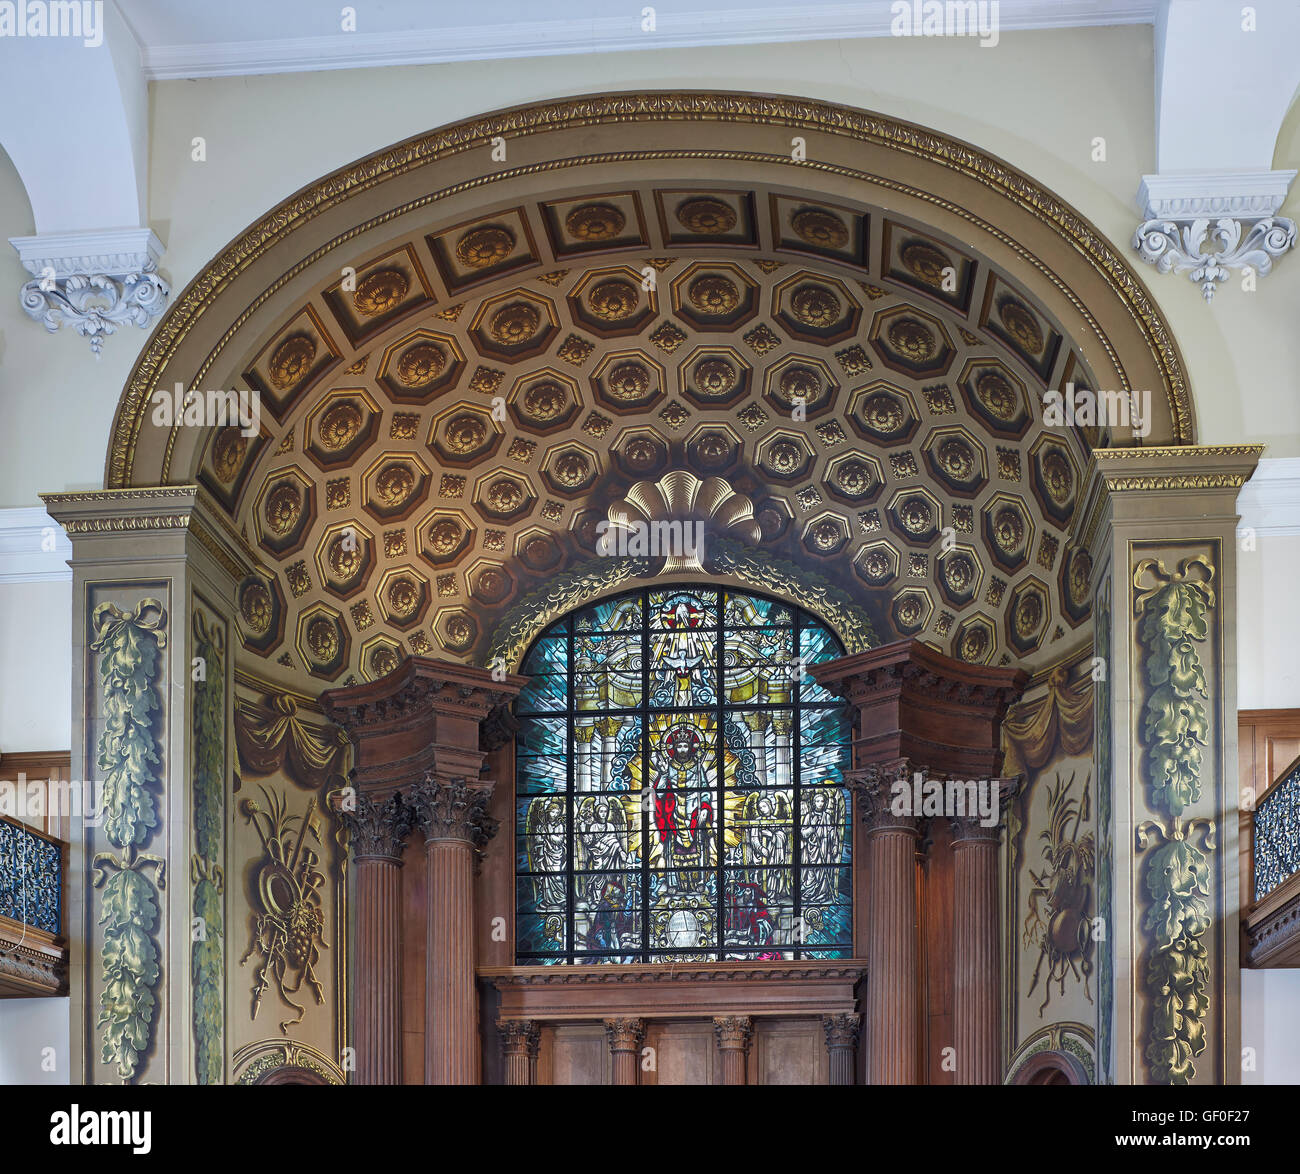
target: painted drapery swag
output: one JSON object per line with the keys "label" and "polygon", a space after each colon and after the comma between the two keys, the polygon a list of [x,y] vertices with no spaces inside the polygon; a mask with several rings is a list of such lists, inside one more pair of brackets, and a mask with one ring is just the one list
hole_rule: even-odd
{"label": "painted drapery swag", "polygon": [[294,697],[276,693],[265,708],[244,699],[238,699],[235,709],[235,731],[241,773],[255,776],[266,776],[282,772],[301,787],[319,791],[333,776],[341,773],[348,742],[346,735],[337,728],[320,734],[301,720]]}

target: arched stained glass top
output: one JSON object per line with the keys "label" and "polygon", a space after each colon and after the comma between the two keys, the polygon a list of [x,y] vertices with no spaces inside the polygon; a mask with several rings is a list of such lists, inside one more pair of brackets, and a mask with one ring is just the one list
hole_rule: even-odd
{"label": "arched stained glass top", "polygon": [[538,637],[521,670],[532,678],[516,704],[517,959],[519,963],[696,961],[851,957],[850,801],[842,780],[850,751],[844,705],[816,683],[808,667],[844,654],[834,634],[817,619],[785,603],[727,590],[666,586],[626,594],[573,613]]}

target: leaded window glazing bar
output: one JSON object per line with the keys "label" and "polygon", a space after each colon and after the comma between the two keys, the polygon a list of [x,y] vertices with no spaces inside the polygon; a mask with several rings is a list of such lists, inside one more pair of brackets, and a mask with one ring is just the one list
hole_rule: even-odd
{"label": "leaded window glazing bar", "polygon": [[536,641],[522,668],[532,682],[519,696],[516,768],[517,960],[521,963],[693,961],[851,957],[851,801],[842,781],[849,754],[846,707],[815,683],[808,667],[844,654],[838,640],[820,621],[796,608],[760,596],[693,587],[654,587],[603,601],[557,622]]}

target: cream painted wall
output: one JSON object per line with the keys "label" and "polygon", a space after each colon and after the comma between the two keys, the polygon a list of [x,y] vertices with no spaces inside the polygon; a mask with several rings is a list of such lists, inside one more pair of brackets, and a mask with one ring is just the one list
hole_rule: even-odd
{"label": "cream painted wall", "polygon": [[38,999],[0,999],[0,1085],[23,1084],[68,1084],[70,1079],[70,1002],[68,998],[51,997]]}
{"label": "cream painted wall", "polygon": [[1292,623],[1279,627],[1278,617],[1292,615],[1300,576],[1300,536],[1259,535],[1255,550],[1238,553],[1238,707],[1244,709],[1279,708],[1300,708],[1300,641]]}
{"label": "cream painted wall", "polygon": [[[991,50],[964,39],[875,39],[684,50],[157,83],[151,89],[150,224],[169,247],[162,266],[177,291],[231,238],[275,203],[323,174],[382,146],[450,121],[499,107],[567,94],[615,89],[720,88],[800,94],[880,110],[964,138],[1024,169],[1078,207],[1126,253],[1137,216],[1134,197],[1141,174],[1154,168],[1152,30],[1144,25],[1115,28],[1009,33]],[[1285,258],[1253,295],[1225,289],[1210,309],[1190,281],[1139,268],[1170,319],[1189,365],[1203,439],[1268,442],[1271,455],[1300,455],[1300,397],[1294,390],[1300,339],[1291,322],[1300,299],[1300,258]],[[86,342],[65,331],[47,338],[11,298],[0,298],[0,392],[13,438],[0,468],[0,506],[31,505],[40,490],[90,488],[101,484],[106,439],[118,393],[145,336],[131,327],[108,341],[101,361],[91,359]],[[9,160],[0,158],[0,229],[6,237],[34,231],[28,202]],[[1289,120],[1277,166],[1300,165],[1300,134]],[[0,262],[0,287],[17,288],[24,276],[11,250]],[[206,139],[207,162],[191,162],[193,137]],[[1092,140],[1106,139],[1106,162],[1091,162]]]}
{"label": "cream painted wall", "polygon": [[0,688],[0,751],[8,753],[70,749],[72,585],[70,581],[0,585]]}
{"label": "cream painted wall", "polygon": [[1246,1084],[1300,1084],[1300,970],[1242,970],[1242,1041],[1244,1066],[1253,1059],[1254,1071],[1243,1070],[1242,1081]]}

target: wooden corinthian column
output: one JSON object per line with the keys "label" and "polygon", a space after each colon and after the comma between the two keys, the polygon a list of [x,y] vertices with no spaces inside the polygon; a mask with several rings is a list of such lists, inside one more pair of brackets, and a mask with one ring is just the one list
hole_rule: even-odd
{"label": "wooden corinthian column", "polygon": [[1003,815],[1014,789],[1011,783],[1002,784],[998,821],[985,827],[978,818],[956,818],[952,820],[954,952],[954,1005],[953,1014],[956,1082],[962,1084],[999,1084],[1002,1077],[1000,1030],[1001,988],[999,909],[999,844]]}
{"label": "wooden corinthian column", "polygon": [[[1023,671],[965,664],[909,639],[814,667],[817,681],[851,702],[854,726],[852,783],[862,824],[860,844],[867,871],[866,922],[857,927],[868,965],[863,1039],[868,1083],[945,1082],[952,1078],[934,1060],[950,1046],[958,1053],[958,1079],[981,1080],[1000,1065],[997,1016],[1000,975],[997,901],[997,838],[988,848],[972,831],[959,849],[944,837],[921,836],[927,818],[944,814],[893,803],[895,781],[921,779],[995,782],[1001,765],[1000,726],[1009,705],[1019,696],[1027,679]],[[936,846],[921,849],[920,889],[928,907],[953,908],[956,930],[939,918],[918,919],[918,849],[933,839]],[[978,945],[979,954],[968,957],[970,945]],[[930,1040],[924,1056],[921,1039]]]}
{"label": "wooden corinthian column", "polygon": [[473,890],[476,851],[484,847],[496,830],[496,822],[486,814],[493,783],[481,781],[471,784],[463,778],[441,781],[431,774],[410,790],[409,799],[426,842],[427,907],[425,1077],[427,1084],[476,1084],[479,1079],[478,1005],[474,974]]}
{"label": "wooden corinthian column", "polygon": [[603,1020],[611,1054],[612,1068],[612,1084],[618,1086],[635,1086],[638,1082],[638,1053],[646,1032],[646,1021],[639,1018],[612,1018]]}
{"label": "wooden corinthian column", "polygon": [[753,1020],[749,1017],[726,1016],[714,1018],[713,1025],[722,1065],[722,1084],[727,1085],[744,1085],[746,1081],[746,1060],[753,1032]]}
{"label": "wooden corinthian column", "polygon": [[822,1020],[829,1060],[829,1084],[834,1085],[851,1085],[855,1083],[855,1056],[861,1017],[857,1014],[824,1015]]}
{"label": "wooden corinthian column", "polygon": [[534,1021],[499,1019],[497,1024],[505,1065],[505,1085],[530,1086],[536,1084],[536,1069],[540,1038],[540,1025]]}
{"label": "wooden corinthian column", "polygon": [[[350,735],[355,749],[353,780],[357,802],[357,936],[358,962],[352,994],[357,1016],[359,1049],[373,1046],[376,1056],[368,1073],[375,1081],[477,1082],[479,1070],[472,911],[475,854],[492,830],[484,809],[491,785],[479,779],[488,749],[483,735],[526,681],[516,675],[497,680],[489,670],[423,658],[409,658],[381,680],[324,693],[320,700],[327,715]],[[362,811],[405,812],[402,832],[417,823],[425,835],[427,887],[400,891],[396,852],[367,853]],[[401,972],[392,959],[400,957],[400,931],[391,920],[402,913],[424,914],[426,961],[423,990],[403,990]],[[424,1072],[393,1069],[394,1034],[400,1044],[402,1025],[397,1014],[405,993],[408,1009],[426,1005]],[[367,1061],[358,1054],[359,1072]]]}
{"label": "wooden corinthian column", "polygon": [[401,856],[412,815],[395,792],[379,803],[365,795],[357,796],[352,808],[339,811],[347,830],[355,864],[356,906],[356,983],[355,1014],[356,1084],[401,1084],[401,1001],[400,996]]}
{"label": "wooden corinthian column", "polygon": [[869,1084],[913,1084],[920,1080],[918,1018],[920,992],[916,914],[916,854],[921,820],[909,814],[896,816],[890,807],[894,779],[911,777],[905,759],[891,767],[867,766],[854,780],[859,812],[865,828],[869,894],[867,945],[868,973],[865,1014],[867,1039],[866,1078]]}

